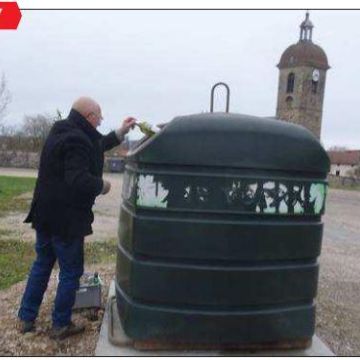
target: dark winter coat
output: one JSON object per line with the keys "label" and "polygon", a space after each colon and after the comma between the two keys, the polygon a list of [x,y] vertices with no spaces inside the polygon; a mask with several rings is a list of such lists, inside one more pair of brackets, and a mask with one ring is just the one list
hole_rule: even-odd
{"label": "dark winter coat", "polygon": [[94,219],[92,209],[96,196],[101,193],[103,186],[102,178],[104,161],[104,153],[120,143],[114,131],[105,136],[101,135],[81,114],[72,109],[67,119],[56,122],[50,132],[41,153],[39,171],[30,211],[24,222],[32,222],[32,228],[55,235],[59,235],[65,238],[82,237],[92,233],[91,225]]}

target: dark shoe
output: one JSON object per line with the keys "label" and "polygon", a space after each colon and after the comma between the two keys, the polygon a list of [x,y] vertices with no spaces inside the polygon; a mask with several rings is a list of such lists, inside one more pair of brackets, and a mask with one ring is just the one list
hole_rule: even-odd
{"label": "dark shoe", "polygon": [[35,331],[35,322],[33,321],[24,321],[20,320],[20,327],[19,325],[20,331],[23,335],[24,334],[26,333]]}
{"label": "dark shoe", "polygon": [[61,340],[74,335],[84,332],[85,328],[85,326],[81,325],[76,325],[71,322],[69,325],[61,327],[54,327],[54,325],[50,331],[50,333],[49,337],[54,340]]}

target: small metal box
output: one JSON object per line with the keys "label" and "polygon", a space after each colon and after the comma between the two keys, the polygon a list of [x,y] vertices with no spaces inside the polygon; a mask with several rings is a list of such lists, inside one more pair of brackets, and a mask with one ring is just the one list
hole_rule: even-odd
{"label": "small metal box", "polygon": [[97,284],[92,281],[94,277],[94,273],[88,273],[84,273],[80,280],[80,286],[76,293],[76,297],[73,309],[92,308],[102,308],[102,281],[99,275],[97,275],[98,279]]}
{"label": "small metal box", "polygon": [[76,294],[76,298],[75,303],[73,307],[73,309],[87,308],[96,307],[96,308],[101,307],[101,293],[102,295],[101,285],[91,285],[89,286],[88,285],[80,287]]}

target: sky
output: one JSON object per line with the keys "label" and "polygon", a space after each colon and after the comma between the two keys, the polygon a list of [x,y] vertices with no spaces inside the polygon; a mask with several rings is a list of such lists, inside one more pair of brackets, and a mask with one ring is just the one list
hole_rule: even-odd
{"label": "sky", "polygon": [[[171,10],[167,11],[151,10],[125,11],[25,10],[17,31],[0,31],[0,71],[5,74],[12,97],[4,123],[12,125],[20,124],[24,116],[46,113],[53,114],[59,108],[66,117],[74,100],[81,95],[91,96],[102,105],[104,120],[99,130],[103,133],[120,126],[124,117],[129,116],[154,124],[168,122],[176,116],[209,111],[210,86],[219,81],[225,81],[231,87],[230,112],[260,116],[274,116],[276,111],[278,76],[277,64],[283,51],[290,45],[298,41],[300,24],[304,18],[305,10],[235,10],[212,11]],[[358,107],[360,103],[360,11],[340,10],[312,10],[309,18],[314,22],[313,41],[325,50],[331,67],[327,74],[321,138],[326,148],[336,145],[345,146],[351,149],[360,149],[360,119]],[[224,108],[224,97],[220,90],[214,107],[221,112]],[[137,139],[140,134],[133,130],[129,139]]]}

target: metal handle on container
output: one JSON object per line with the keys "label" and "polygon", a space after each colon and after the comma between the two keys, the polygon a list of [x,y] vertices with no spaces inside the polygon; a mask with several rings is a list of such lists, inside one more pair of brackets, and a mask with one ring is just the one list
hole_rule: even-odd
{"label": "metal handle on container", "polygon": [[226,103],[226,110],[227,114],[229,112],[230,98],[230,90],[229,86],[226,83],[220,82],[214,85],[211,90],[211,95],[210,108],[210,112],[213,112],[214,108],[214,95],[216,87],[220,86],[224,86],[226,90],[227,94]]}

